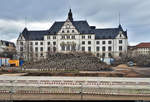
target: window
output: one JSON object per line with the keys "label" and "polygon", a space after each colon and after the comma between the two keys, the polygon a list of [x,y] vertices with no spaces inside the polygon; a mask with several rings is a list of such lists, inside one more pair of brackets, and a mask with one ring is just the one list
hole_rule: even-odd
{"label": "window", "polygon": [[64,33],[64,30],[61,32]]}
{"label": "window", "polygon": [[96,44],[100,44],[100,42],[98,41],[96,41]]}
{"label": "window", "polygon": [[91,47],[88,47],[88,51],[91,52]]}
{"label": "window", "polygon": [[119,46],[119,51],[122,51],[122,46]]}
{"label": "window", "polygon": [[82,51],[85,51],[85,47],[82,47]]}
{"label": "window", "polygon": [[33,47],[31,45],[30,47],[30,51],[32,52],[33,51]]}
{"label": "window", "polygon": [[46,44],[50,45],[50,42],[49,42]]}
{"label": "window", "polygon": [[105,53],[103,53],[102,55],[103,59],[105,57]]}
{"label": "window", "polygon": [[67,51],[70,51],[70,45],[68,43],[67,47]]}
{"label": "window", "polygon": [[73,33],[76,31],[72,30],[72,34]]}
{"label": "window", "polygon": [[72,44],[74,45],[71,45],[71,51],[76,51],[76,44]]}
{"label": "window", "polygon": [[47,36],[47,39],[50,39],[50,36]]}
{"label": "window", "polygon": [[56,47],[53,47],[53,51],[56,52]]}
{"label": "window", "polygon": [[23,47],[20,47],[20,51],[22,52],[23,51]]}
{"label": "window", "polygon": [[108,41],[108,44],[112,44],[112,41]]}
{"label": "window", "polygon": [[62,52],[63,51],[65,51],[65,46],[63,44],[61,47]]}
{"label": "window", "polygon": [[43,51],[43,47],[41,47],[40,50]]}
{"label": "window", "polygon": [[119,40],[119,44],[122,44],[122,40]]}
{"label": "window", "polygon": [[56,39],[56,36],[53,36],[53,39]]}
{"label": "window", "polygon": [[42,52],[40,55],[42,57],[44,57]]}
{"label": "window", "polygon": [[91,36],[88,36],[88,39],[91,39]]}
{"label": "window", "polygon": [[91,45],[91,41],[88,41],[88,44]]}
{"label": "window", "polygon": [[67,36],[67,39],[70,39],[70,36]]}
{"label": "window", "polygon": [[96,47],[96,50],[99,51],[100,51],[100,47]]}
{"label": "window", "polygon": [[23,42],[20,42],[20,45],[23,45]]}
{"label": "window", "polygon": [[67,29],[67,33],[70,33],[69,29],[68,31]]}
{"label": "window", "polygon": [[82,44],[85,45],[85,41],[82,41]]}
{"label": "window", "polygon": [[35,52],[38,52],[38,47],[35,47]]}
{"label": "window", "polygon": [[38,57],[38,54],[35,54],[36,57]]}
{"label": "window", "polygon": [[112,55],[110,52],[108,55],[111,59]]}
{"label": "window", "polygon": [[35,42],[35,45],[38,45],[38,42]]}
{"label": "window", "polygon": [[56,42],[53,42],[53,45],[56,45]]}
{"label": "window", "polygon": [[112,51],[112,47],[110,45],[108,48],[108,51]]}
{"label": "window", "polygon": [[50,46],[49,48],[48,46],[48,52],[52,51],[51,50]]}
{"label": "window", "polygon": [[82,36],[82,39],[85,39],[85,36]]}
{"label": "window", "polygon": [[96,56],[99,57],[100,57],[100,54],[98,52]]}
{"label": "window", "polygon": [[122,55],[122,53],[119,53],[120,58]]}
{"label": "window", "polygon": [[41,42],[40,45],[43,45],[43,42]]}
{"label": "window", "polygon": [[75,39],[75,36],[72,36],[72,39]]}
{"label": "window", "polygon": [[104,46],[102,47],[102,51],[105,51],[106,50]]}
{"label": "window", "polygon": [[105,44],[105,41],[103,41],[102,44]]}
{"label": "window", "polygon": [[62,36],[62,39],[65,39],[65,36]]}
{"label": "window", "polygon": [[32,41],[31,43],[30,41],[30,45],[33,45]]}

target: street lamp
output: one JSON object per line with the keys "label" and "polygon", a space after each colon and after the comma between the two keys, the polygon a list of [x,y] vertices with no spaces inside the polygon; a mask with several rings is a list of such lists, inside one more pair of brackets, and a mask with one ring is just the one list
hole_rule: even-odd
{"label": "street lamp", "polygon": [[81,100],[83,100],[83,85],[84,84],[80,83],[81,87],[81,91],[80,92],[81,96]]}
{"label": "street lamp", "polygon": [[7,53],[4,53],[5,61],[4,69],[6,66],[6,61]]}
{"label": "street lamp", "polygon": [[10,101],[14,102],[13,101],[13,97],[12,97],[14,92],[13,87],[13,82],[15,81],[12,80],[10,81],[11,85],[11,90],[9,91],[10,95]]}

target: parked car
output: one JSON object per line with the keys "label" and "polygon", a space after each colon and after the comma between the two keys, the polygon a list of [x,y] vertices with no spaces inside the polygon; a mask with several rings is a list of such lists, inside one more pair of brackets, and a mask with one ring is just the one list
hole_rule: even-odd
{"label": "parked car", "polygon": [[128,64],[128,66],[135,66],[137,64],[131,61],[129,61]]}

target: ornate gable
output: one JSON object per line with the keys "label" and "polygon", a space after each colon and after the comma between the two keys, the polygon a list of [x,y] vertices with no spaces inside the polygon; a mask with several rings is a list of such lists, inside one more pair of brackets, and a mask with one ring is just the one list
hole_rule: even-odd
{"label": "ornate gable", "polygon": [[70,20],[67,20],[59,31],[58,34],[80,34],[76,28],[75,27]]}

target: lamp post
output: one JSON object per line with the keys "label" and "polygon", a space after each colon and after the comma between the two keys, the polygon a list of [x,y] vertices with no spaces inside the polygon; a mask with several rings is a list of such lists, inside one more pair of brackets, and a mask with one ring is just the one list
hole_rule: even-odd
{"label": "lamp post", "polygon": [[6,61],[7,53],[4,53],[5,58],[5,62],[4,69],[6,68]]}
{"label": "lamp post", "polygon": [[83,100],[83,85],[84,84],[80,83],[81,87],[81,91],[80,92],[81,96],[81,100]]}
{"label": "lamp post", "polygon": [[11,90],[9,91],[10,95],[10,101],[13,102],[13,97],[12,97],[14,92],[13,87],[13,82],[15,81],[12,80],[10,81],[11,85]]}

